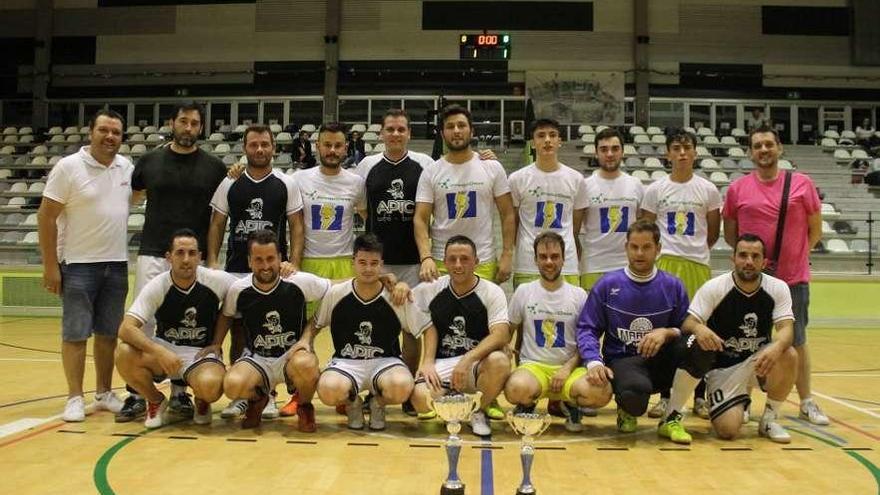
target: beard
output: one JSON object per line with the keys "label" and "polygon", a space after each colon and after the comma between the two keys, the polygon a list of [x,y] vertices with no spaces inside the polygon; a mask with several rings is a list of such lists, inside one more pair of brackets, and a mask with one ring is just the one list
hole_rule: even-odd
{"label": "beard", "polygon": [[183,133],[174,132],[172,138],[174,143],[181,147],[188,148],[193,146],[197,140],[196,136],[194,136]]}

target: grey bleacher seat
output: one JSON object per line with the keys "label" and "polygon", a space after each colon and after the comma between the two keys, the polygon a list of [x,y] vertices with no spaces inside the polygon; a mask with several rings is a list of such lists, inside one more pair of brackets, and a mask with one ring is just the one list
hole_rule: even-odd
{"label": "grey bleacher seat", "polygon": [[658,158],[654,157],[649,157],[644,160],[645,167],[652,169],[662,169],[663,167],[662,162]]}
{"label": "grey bleacher seat", "polygon": [[4,137],[5,135],[18,134],[18,132],[17,128],[13,127],[7,127],[3,129],[3,133]]}
{"label": "grey bleacher seat", "polygon": [[10,145],[8,145],[0,147],[0,155],[12,155],[16,153],[15,147]]}
{"label": "grey bleacher seat", "polygon": [[129,154],[131,150],[129,144],[125,143],[122,143],[118,151],[119,154],[125,155]]}
{"label": "grey bleacher seat", "polygon": [[283,129],[281,125],[277,124],[270,124],[269,128],[271,133],[276,134],[283,131]]}
{"label": "grey bleacher seat", "polygon": [[587,155],[591,155],[591,156],[596,154],[596,149],[594,144],[587,144],[582,147],[582,152]]}
{"label": "grey bleacher seat", "polygon": [[130,135],[131,134],[141,133],[142,132],[140,127],[136,125],[131,125],[130,127],[129,125],[125,133]]}
{"label": "grey bleacher seat", "polygon": [[62,127],[58,126],[53,126],[47,131],[47,135],[52,136],[60,134],[63,134],[63,130]]}
{"label": "grey bleacher seat", "polygon": [[212,144],[208,143],[203,143],[199,145],[199,148],[204,151],[209,153],[213,152],[214,148]]}
{"label": "grey bleacher seat", "polygon": [[637,145],[651,144],[651,138],[647,135],[636,135],[633,139],[633,143]]}
{"label": "grey bleacher seat", "polygon": [[51,167],[58,163],[63,157],[62,155],[56,155],[49,158],[48,165]]}
{"label": "grey bleacher seat", "polygon": [[583,124],[579,126],[577,131],[578,135],[589,134],[593,134],[595,133],[593,127],[589,125],[585,125]]}
{"label": "grey bleacher seat", "polygon": [[238,157],[236,155],[232,154],[228,154],[223,156],[222,160],[225,165],[230,165],[234,164],[238,161]]}
{"label": "grey bleacher seat", "polygon": [[15,158],[14,165],[19,166],[25,166],[29,164],[29,160],[28,156],[24,155],[20,155]]}
{"label": "grey bleacher seat", "polygon": [[12,175],[12,171],[8,169],[0,169],[0,180],[4,180],[8,178]]}
{"label": "grey bleacher seat", "polygon": [[16,244],[22,241],[27,233],[20,231],[10,231],[3,233],[2,242],[5,244]]}
{"label": "grey bleacher seat", "polygon": [[32,213],[28,215],[25,218],[19,225],[23,227],[33,227],[37,226],[37,215],[36,213]]}
{"label": "grey bleacher seat", "polygon": [[718,163],[716,160],[709,158],[705,158],[700,161],[700,168],[707,170],[716,170],[720,168]]}
{"label": "grey bleacher seat", "polygon": [[731,135],[732,136],[722,136],[720,142],[721,144],[734,145],[738,144],[738,143],[735,137]]}
{"label": "grey bleacher seat", "polygon": [[377,133],[381,132],[382,126],[381,124],[375,123],[369,125],[366,130],[368,132],[372,132]]}
{"label": "grey bleacher seat", "polygon": [[23,197],[14,197],[9,199],[7,206],[14,207],[22,207],[26,205],[27,203],[26,199]]}
{"label": "grey bleacher seat", "polygon": [[132,145],[131,148],[131,154],[135,155],[142,154],[146,153],[147,150],[145,145],[140,143]]}
{"label": "grey bleacher seat", "polygon": [[240,153],[244,153],[244,148],[243,143],[239,142],[238,142],[233,145],[232,150],[233,152]]}
{"label": "grey bleacher seat", "polygon": [[386,149],[385,143],[383,142],[379,142],[373,147],[372,151],[374,154],[377,153],[384,153]]}
{"label": "grey bleacher seat", "polygon": [[158,133],[165,135],[169,135],[173,132],[170,126],[166,126],[164,125],[160,127],[159,126]]}
{"label": "grey bleacher seat", "polygon": [[44,145],[38,145],[31,150],[31,154],[34,155],[44,155],[48,154],[48,148]]}
{"label": "grey bleacher seat", "polygon": [[839,164],[848,164],[852,158],[849,152],[845,149],[835,149],[833,155],[835,161]]}
{"label": "grey bleacher seat", "polygon": [[216,132],[211,134],[210,135],[207,140],[208,141],[213,143],[217,143],[225,141],[225,137],[223,133]]}
{"label": "grey bleacher seat", "polygon": [[37,245],[39,240],[37,231],[32,231],[26,233],[24,237],[20,242],[20,243],[28,245]]}
{"label": "grey bleacher seat", "polygon": [[831,138],[823,137],[820,142],[820,146],[822,147],[823,151],[830,152],[834,150],[837,146],[837,141]]}
{"label": "grey bleacher seat", "polygon": [[849,253],[850,251],[849,247],[843,239],[834,238],[827,241],[826,247],[829,252],[836,253]]}
{"label": "grey bleacher seat", "polygon": [[655,126],[650,126],[646,129],[646,133],[651,136],[656,135],[661,135],[663,134],[663,130],[659,127]]}
{"label": "grey bleacher seat", "polygon": [[9,192],[16,193],[21,193],[26,192],[28,188],[28,184],[25,182],[20,182],[22,181],[13,183],[9,190]]}
{"label": "grey bleacher seat", "polygon": [[[3,180],[1,181],[0,182],[0,192],[5,192],[9,190],[12,184],[7,181]],[[0,222],[1,225],[3,223],[1,222]]]}
{"label": "grey bleacher seat", "polygon": [[626,168],[630,169],[634,169],[641,168],[643,164],[642,160],[638,157],[634,156],[630,156],[626,158],[624,163]]}
{"label": "grey bleacher seat", "polygon": [[841,139],[845,139],[854,140],[857,138],[856,133],[850,130],[845,130],[840,132],[840,135]]}
{"label": "grey bleacher seat", "polygon": [[30,184],[28,188],[28,192],[35,193],[42,193],[44,189],[46,184],[41,181],[37,181],[39,182],[34,182]]}
{"label": "grey bleacher seat", "polygon": [[48,166],[48,160],[46,156],[45,155],[42,155],[38,156],[34,156],[31,161],[30,164],[32,166],[36,166],[40,167],[44,166]]}
{"label": "grey bleacher seat", "polygon": [[48,154],[53,155],[61,155],[65,153],[65,145],[55,144],[48,147]]}
{"label": "grey bleacher seat", "polygon": [[635,146],[629,144],[625,144],[623,150],[624,155],[627,156],[633,156],[638,154],[638,152]]}
{"label": "grey bleacher seat", "polygon": [[79,132],[79,128],[75,126],[69,126],[64,129],[63,134],[65,135],[69,135],[78,134]]}
{"label": "grey bleacher seat", "polygon": [[234,128],[233,132],[235,133],[242,134],[246,131],[248,126],[244,124],[239,124]]}
{"label": "grey bleacher seat", "polygon": [[740,128],[736,127],[738,128],[733,128],[731,131],[731,136],[738,139],[739,138],[744,138],[748,136],[748,134],[744,129]]}
{"label": "grey bleacher seat", "polygon": [[659,135],[655,135],[651,136],[651,143],[656,144],[660,144],[665,145],[666,141],[666,137],[661,134],[657,134]]}
{"label": "grey bleacher seat", "polygon": [[229,124],[224,124],[226,125],[222,125],[217,129],[217,133],[218,132],[225,135],[233,132],[233,126]]}
{"label": "grey bleacher seat", "polygon": [[52,136],[49,140],[48,143],[62,143],[66,142],[65,140],[65,136],[61,134],[60,134]]}
{"label": "grey bleacher seat", "polygon": [[26,218],[24,214],[20,213],[12,213],[8,214],[4,220],[4,225],[11,226],[16,226],[20,225],[22,221]]}
{"label": "grey bleacher seat", "polygon": [[703,144],[707,145],[711,145],[720,144],[719,140],[716,136],[712,135],[713,136],[706,136],[703,140]]}
{"label": "grey bleacher seat", "polygon": [[280,166],[288,166],[292,165],[292,159],[290,154],[286,153],[280,153],[274,160],[274,164]]}
{"label": "grey bleacher seat", "polygon": [[729,181],[732,182],[746,175],[741,172],[737,171],[729,173]]}
{"label": "grey bleacher seat", "polygon": [[732,147],[728,149],[728,156],[732,158],[744,158],[746,155],[744,151],[740,148],[736,147]]}
{"label": "grey bleacher seat", "polygon": [[687,126],[683,128],[686,132],[689,132],[693,134],[697,135],[697,132],[695,128],[690,126]]}
{"label": "grey bleacher seat", "polygon": [[158,144],[164,142],[164,137],[161,135],[157,133],[152,133],[148,135],[147,134],[146,141],[147,143]]}
{"label": "grey bleacher seat", "polygon": [[651,180],[650,176],[647,171],[643,170],[637,170],[631,173],[633,177],[638,179],[642,181],[649,181]]}
{"label": "grey bleacher seat", "polygon": [[310,133],[314,133],[316,130],[316,126],[312,124],[305,124],[301,126],[300,130],[309,132]]}
{"label": "grey bleacher seat", "polygon": [[363,140],[367,143],[373,143],[378,141],[379,140],[378,135],[374,132],[364,132],[363,136]]}
{"label": "grey bleacher seat", "polygon": [[708,149],[704,146],[698,145],[695,149],[697,157],[702,158],[711,158],[712,156]]}
{"label": "grey bleacher seat", "polygon": [[870,158],[867,152],[863,149],[854,149],[851,153],[851,158],[854,159],[870,159]]}
{"label": "grey bleacher seat", "polygon": [[229,153],[231,150],[229,144],[225,143],[218,143],[214,148],[214,153],[220,154],[221,153]]}
{"label": "grey bleacher seat", "polygon": [[581,141],[584,143],[591,144],[589,143],[595,144],[595,134],[584,134],[580,136]]}
{"label": "grey bleacher seat", "polygon": [[281,144],[291,144],[293,139],[290,133],[286,132],[280,132],[276,137],[276,143]]}
{"label": "grey bleacher seat", "polygon": [[741,159],[738,163],[740,169],[745,170],[753,170],[755,167],[754,163],[749,159]]}
{"label": "grey bleacher seat", "polygon": [[83,135],[88,135],[90,132],[90,130],[88,126],[81,126],[83,127],[79,128],[78,134]]}
{"label": "grey bleacher seat", "polygon": [[700,127],[697,131],[697,135],[704,138],[709,136],[713,136],[715,135],[714,131],[710,128],[706,127]]}
{"label": "grey bleacher seat", "polygon": [[787,170],[791,170],[794,168],[793,167],[792,163],[788,160],[784,159],[780,159],[779,161],[778,159],[778,166],[780,169]]}
{"label": "grey bleacher seat", "polygon": [[857,253],[866,253],[870,251],[870,246],[867,240],[861,239],[856,239],[851,241],[850,250]]}
{"label": "grey bleacher seat", "polygon": [[350,132],[356,131],[362,134],[366,131],[366,127],[363,123],[359,123],[357,124],[353,124],[350,129]]}
{"label": "grey bleacher seat", "polygon": [[710,181],[717,185],[723,185],[729,183],[729,177],[725,172],[721,171],[713,171],[709,176]]}
{"label": "grey bleacher seat", "polygon": [[3,137],[3,143],[6,144],[17,144],[18,142],[18,136],[16,135],[8,135]]}
{"label": "grey bleacher seat", "polygon": [[729,158],[724,158],[720,160],[719,165],[722,169],[734,169],[738,168],[738,167],[737,163],[733,160]]}
{"label": "grey bleacher seat", "polygon": [[26,126],[25,127],[21,127],[18,132],[19,135],[32,135],[33,131],[32,127]]}
{"label": "grey bleacher seat", "polygon": [[664,170],[654,170],[651,174],[651,179],[655,181],[660,180],[667,177],[668,175],[666,171]]}
{"label": "grey bleacher seat", "polygon": [[30,144],[34,142],[34,137],[31,133],[27,135],[23,135],[19,137],[19,143],[22,144]]}
{"label": "grey bleacher seat", "polygon": [[629,134],[633,136],[642,134],[646,134],[645,130],[643,127],[636,125],[629,127]]}
{"label": "grey bleacher seat", "polygon": [[637,154],[643,156],[650,156],[655,154],[656,152],[653,146],[647,145],[642,145],[637,148]]}
{"label": "grey bleacher seat", "polygon": [[840,135],[837,131],[832,129],[828,129],[823,133],[823,137],[829,138],[837,140],[840,139]]}
{"label": "grey bleacher seat", "polygon": [[72,154],[78,152],[78,151],[80,147],[78,144],[72,144],[65,146],[63,154],[67,155]]}

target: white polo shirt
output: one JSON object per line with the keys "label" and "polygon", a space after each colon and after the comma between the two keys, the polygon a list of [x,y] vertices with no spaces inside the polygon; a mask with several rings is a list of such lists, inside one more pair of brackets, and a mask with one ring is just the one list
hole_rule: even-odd
{"label": "white polo shirt", "polygon": [[64,157],[50,171],[42,196],[65,205],[57,221],[58,230],[57,249],[59,261],[70,263],[90,263],[128,260],[127,241],[127,225],[131,192],[131,178],[134,166],[128,158],[117,154],[109,167],[97,162],[89,152],[90,146],[84,146],[77,153]]}

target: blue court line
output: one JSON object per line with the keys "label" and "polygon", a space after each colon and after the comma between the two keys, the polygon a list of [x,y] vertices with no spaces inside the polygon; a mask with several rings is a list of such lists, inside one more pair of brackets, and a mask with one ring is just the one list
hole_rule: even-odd
{"label": "blue court line", "polygon": [[493,468],[492,449],[482,449],[481,456],[481,495],[494,495],[494,477]]}
{"label": "blue court line", "polygon": [[792,421],[797,423],[801,426],[807,428],[820,435],[829,438],[833,440],[842,446],[848,444],[848,441],[845,439],[828,432],[827,429],[821,428],[814,425],[805,420],[800,419],[799,417],[793,416],[786,416],[786,418]]}

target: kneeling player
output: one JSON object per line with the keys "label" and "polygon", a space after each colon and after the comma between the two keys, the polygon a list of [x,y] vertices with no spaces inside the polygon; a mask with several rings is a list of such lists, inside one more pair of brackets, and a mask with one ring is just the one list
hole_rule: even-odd
{"label": "kneeling player", "polygon": [[[169,402],[154,384],[154,377],[165,376],[174,379],[183,379],[192,387],[195,397],[195,412],[193,417],[195,424],[211,424],[211,404],[221,397],[225,369],[218,350],[206,353],[202,350],[211,343],[220,305],[235,278],[228,273],[199,266],[201,254],[195,232],[183,228],[173,234],[166,257],[172,269],[155,277],[142,290],[127,313],[119,330],[119,336],[122,341],[117,348],[116,365],[120,375],[148,401],[145,422],[146,428],[157,428],[164,425]],[[143,325],[152,319],[156,320],[155,338],[147,337],[142,330]]]}
{"label": "kneeling player", "polygon": [[472,393],[478,391],[482,392],[480,408],[473,413],[470,422],[474,435],[483,436],[492,434],[485,411],[501,391],[510,372],[510,360],[503,350],[510,340],[506,298],[502,289],[493,283],[476,275],[474,271],[478,263],[475,244],[468,238],[460,235],[451,237],[445,245],[444,262],[449,273],[432,282],[422,283],[413,290],[413,296],[420,309],[429,313],[433,325],[426,330],[423,342],[424,354],[412,400],[414,407],[422,415],[430,412],[428,398],[442,395],[450,390]]}
{"label": "kneeling player", "polygon": [[[362,429],[364,425],[363,402],[359,394],[365,390],[371,392],[369,429],[374,430],[385,429],[385,405],[401,404],[409,398],[413,387],[413,377],[401,358],[399,339],[401,329],[417,335],[429,323],[404,297],[401,305],[392,304],[392,297],[380,278],[382,270],[382,245],[373,234],[365,234],[355,239],[353,265],[355,278],[336,284],[330,289],[315,318],[314,334],[329,325],[335,351],[332,359],[321,375],[318,385],[318,394],[322,402],[330,406],[345,404],[349,429]],[[400,283],[395,290],[403,289],[408,291],[406,284]],[[313,339],[315,335],[308,335],[303,339]]]}
{"label": "kneeling player", "polygon": [[533,243],[534,259],[541,279],[519,285],[511,300],[509,313],[512,331],[520,330],[517,347],[520,354],[520,365],[508,378],[505,388],[505,397],[520,410],[531,411],[539,399],[561,400],[566,418],[565,427],[570,431],[582,431],[580,406],[591,407],[604,405],[610,400],[611,386],[593,387],[586,379],[586,369],[582,366],[575,339],[576,323],[588,295],[582,288],[567,283],[561,275],[565,259],[565,242],[559,234],[546,231],[538,234]]}
{"label": "kneeling player", "polygon": [[246,336],[246,350],[225,375],[224,391],[231,400],[242,399],[249,401],[242,427],[249,429],[260,425],[262,412],[277,384],[284,382],[294,385],[299,392],[297,411],[299,431],[314,432],[316,428],[312,399],[318,379],[318,360],[307,341],[301,340],[306,324],[306,303],[321,300],[330,286],[330,281],[305,272],[299,272],[284,278],[280,277],[281,259],[276,234],[268,229],[252,233],[248,243],[248,263],[253,275],[236,281],[229,290],[212,347],[219,349],[233,316],[240,312]]}
{"label": "kneeling player", "polygon": [[[778,443],[790,443],[791,437],[777,421],[781,406],[793,387],[797,372],[797,354],[792,346],[794,321],[790,291],[785,282],[761,272],[765,262],[763,241],[754,234],[743,234],[736,241],[733,257],[734,270],[712,279],[697,291],[682,330],[693,335],[689,339],[690,350],[688,371],[679,368],[676,374],[666,420],[660,424],[658,432],[678,443],[690,443],[690,437],[680,425],[682,408],[695,383],[705,372],[712,424],[720,439],[737,438],[743,422],[743,411],[751,402],[748,390],[759,384],[767,394],[766,406],[759,424],[758,434]],[[770,338],[774,324],[777,330],[775,339]]]}

